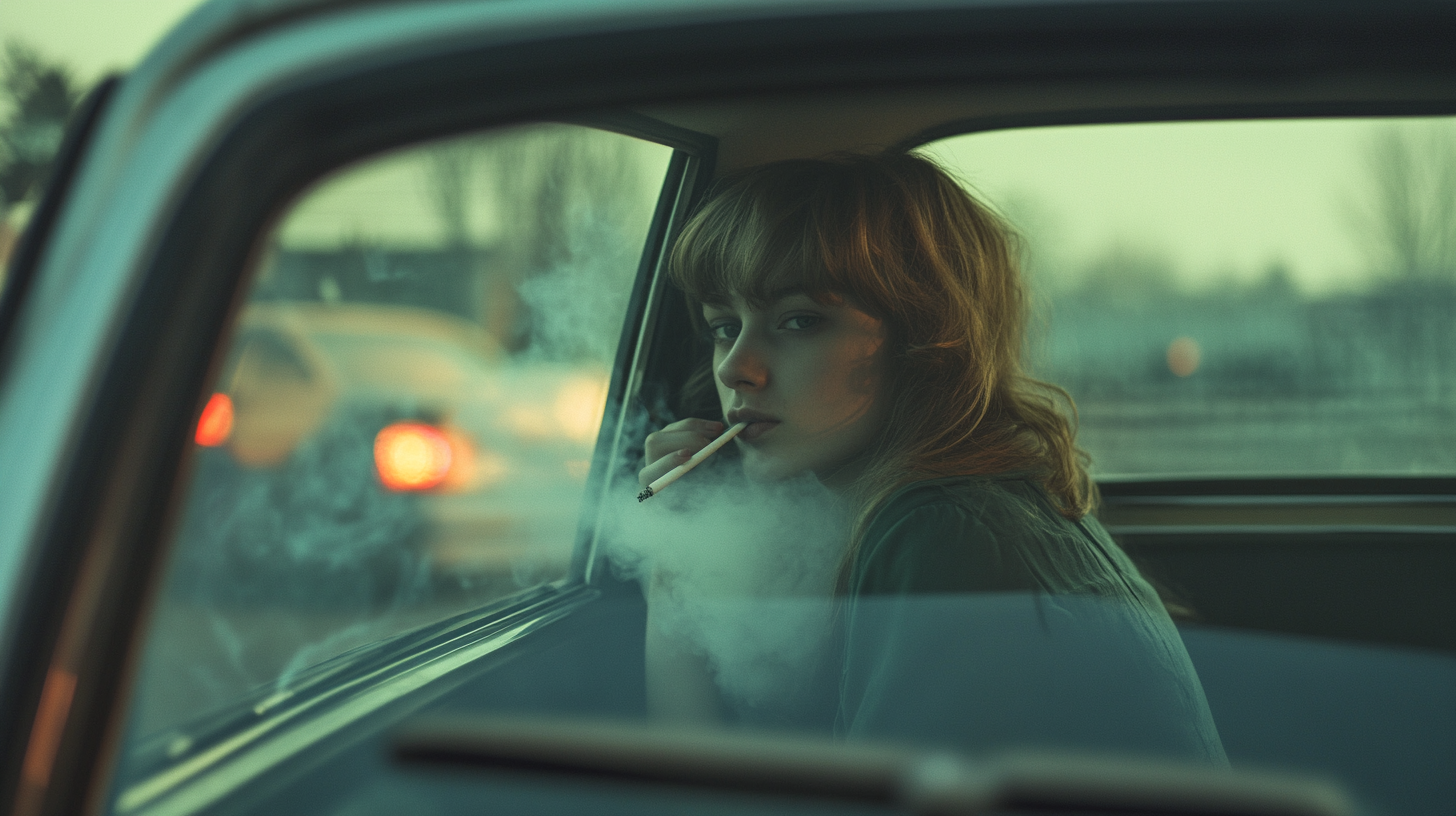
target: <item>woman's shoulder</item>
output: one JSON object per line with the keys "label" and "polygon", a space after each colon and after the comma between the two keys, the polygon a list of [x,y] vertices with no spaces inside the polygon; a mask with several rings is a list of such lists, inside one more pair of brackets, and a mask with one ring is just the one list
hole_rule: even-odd
{"label": "woman's shoulder", "polygon": [[956,476],[918,481],[907,484],[889,496],[877,512],[873,523],[894,518],[922,508],[939,506],[990,521],[1005,510],[1024,507],[1028,501],[1036,502],[1037,498],[1045,496],[1045,492],[1031,471],[1012,471],[998,474]]}
{"label": "woman's shoulder", "polygon": [[921,481],[903,487],[887,499],[868,524],[851,567],[851,590],[857,594],[1030,590],[1040,586],[1021,556],[1023,540],[1050,526],[1066,523],[1050,511],[1043,490],[1030,473],[1017,472],[983,476],[967,476]]}

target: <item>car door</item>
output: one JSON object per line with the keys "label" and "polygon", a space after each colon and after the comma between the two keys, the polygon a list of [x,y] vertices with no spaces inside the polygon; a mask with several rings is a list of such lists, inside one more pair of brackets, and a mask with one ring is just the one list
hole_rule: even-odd
{"label": "car door", "polygon": [[[419,711],[641,716],[643,599],[594,552],[604,501],[622,499],[645,430],[670,418],[669,402],[699,355],[686,306],[659,277],[663,247],[716,172],[776,158],[921,143],[962,131],[1083,122],[1450,111],[1449,12],[1427,8],[1317,10],[1297,4],[1001,6],[578,6],[546,4],[305,4],[267,9],[225,1],[205,7],[97,105],[17,260],[6,297],[0,453],[7,474],[0,534],[6,556],[5,794],[18,812],[277,812],[658,810],[817,807],[819,801],[747,794],[724,803],[692,788],[534,776],[496,766],[465,772],[396,764],[392,729]],[[1131,550],[1186,583],[1268,567],[1266,533],[1250,520],[1271,505],[1307,521],[1297,535],[1328,536],[1328,506],[1379,506],[1400,514],[1449,501],[1450,480],[1330,482],[1302,477],[1216,481],[1170,477],[1105,483],[1106,519]],[[602,229],[631,237],[612,240],[615,307],[574,278],[583,240],[602,241]],[[1219,623],[1299,630],[1276,612],[1214,613],[1219,599],[1239,599],[1248,587],[1226,581],[1198,598]],[[571,154],[577,176],[473,198],[462,178],[528,178]],[[579,183],[597,210],[635,210],[634,229],[593,223],[546,199]],[[891,782],[860,798],[817,784],[853,807],[895,807]],[[1379,544],[1360,516],[1335,531],[1362,553]],[[501,235],[537,235],[539,213],[556,213],[555,239],[502,242]],[[628,143],[642,147],[641,176],[617,177]],[[1211,505],[1234,521],[1210,532],[1204,521]],[[632,205],[601,205],[631,187]],[[564,331],[539,318],[568,315]]]}

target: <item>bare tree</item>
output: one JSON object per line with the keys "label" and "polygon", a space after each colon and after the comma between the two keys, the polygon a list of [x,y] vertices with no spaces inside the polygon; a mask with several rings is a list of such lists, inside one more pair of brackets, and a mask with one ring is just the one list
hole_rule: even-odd
{"label": "bare tree", "polygon": [[1081,291],[1088,296],[1131,304],[1156,303],[1166,301],[1177,287],[1178,276],[1174,261],[1156,248],[1116,241],[1084,267],[1081,278]]}
{"label": "bare tree", "polygon": [[507,246],[520,275],[528,276],[552,269],[583,250],[577,238],[587,220],[610,224],[627,215],[619,211],[624,192],[641,183],[642,168],[629,139],[578,126],[543,125],[521,130],[508,139],[496,139],[486,161],[494,198],[508,208]]}
{"label": "bare tree", "polygon": [[[652,199],[639,193],[645,177],[641,157],[630,139],[575,125],[545,124],[443,144],[433,152],[429,185],[448,240],[456,247],[468,245],[472,202],[481,194],[496,207],[502,230],[479,269],[483,322],[505,348],[521,350],[541,328],[527,324],[529,314],[522,309],[521,292],[527,281],[546,274],[568,275],[574,270],[588,276],[636,271],[623,252],[640,253],[641,245],[626,247],[643,216],[631,204]],[[604,281],[598,294],[627,293],[630,279]],[[577,326],[583,336],[594,334],[589,326]]]}
{"label": "bare tree", "polygon": [[467,249],[471,243],[470,233],[473,172],[481,146],[474,140],[455,140],[434,146],[429,152],[429,193],[440,217],[448,246],[453,249]]}
{"label": "bare tree", "polygon": [[1389,124],[1373,134],[1365,152],[1369,191],[1353,208],[1360,235],[1375,267],[1401,280],[1424,281],[1450,278],[1456,271],[1456,132],[1446,123]]}
{"label": "bare tree", "polygon": [[15,40],[6,45],[0,66],[3,76],[0,87],[7,113],[0,125],[0,212],[18,202],[36,196],[47,178],[65,126],[79,99],[77,83],[69,70],[62,65],[46,61],[38,52]]}

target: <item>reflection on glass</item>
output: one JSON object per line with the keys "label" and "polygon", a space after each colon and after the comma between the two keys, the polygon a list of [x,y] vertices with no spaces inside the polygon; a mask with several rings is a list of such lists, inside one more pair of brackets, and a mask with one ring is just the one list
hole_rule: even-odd
{"label": "reflection on glass", "polygon": [[234,329],[224,368],[198,424],[194,475],[165,590],[155,615],[134,729],[144,735],[231,702],[262,686],[284,693],[302,671],[351,648],[565,577],[575,545],[577,518],[626,305],[670,150],[621,136],[571,126],[540,126],[446,141],[385,156],[345,170],[310,190],[279,223]]}
{"label": "reflection on glass", "polygon": [[1456,125],[1449,120],[1313,120],[1098,126],[974,134],[937,143],[930,151],[1004,211],[1020,228],[1046,331],[1035,352],[1040,375],[1071,390],[1081,412],[1080,439],[1100,476],[1364,474],[1451,474],[1456,469],[1456,240]]}

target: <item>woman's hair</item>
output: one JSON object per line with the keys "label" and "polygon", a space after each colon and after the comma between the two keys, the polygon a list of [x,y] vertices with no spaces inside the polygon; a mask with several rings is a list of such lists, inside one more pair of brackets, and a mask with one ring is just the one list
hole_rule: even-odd
{"label": "woman's hair", "polygon": [[[1095,489],[1085,469],[1086,455],[1075,446],[1075,409],[1066,391],[1026,376],[1022,361],[1027,302],[1010,228],[996,213],[974,199],[941,168],[918,154],[883,154],[774,162],[726,176],[687,224],[670,254],[669,275],[688,294],[695,320],[701,321],[701,303],[727,303],[735,293],[756,306],[766,306],[776,292],[798,286],[817,299],[842,295],[885,323],[890,359],[887,378],[888,420],[852,490],[861,506],[854,533],[856,541],[876,509],[899,488],[911,482],[949,476],[1029,471],[1041,482],[1062,515],[1080,519],[1095,503]],[[696,373],[688,388],[711,389],[711,363]]]}

